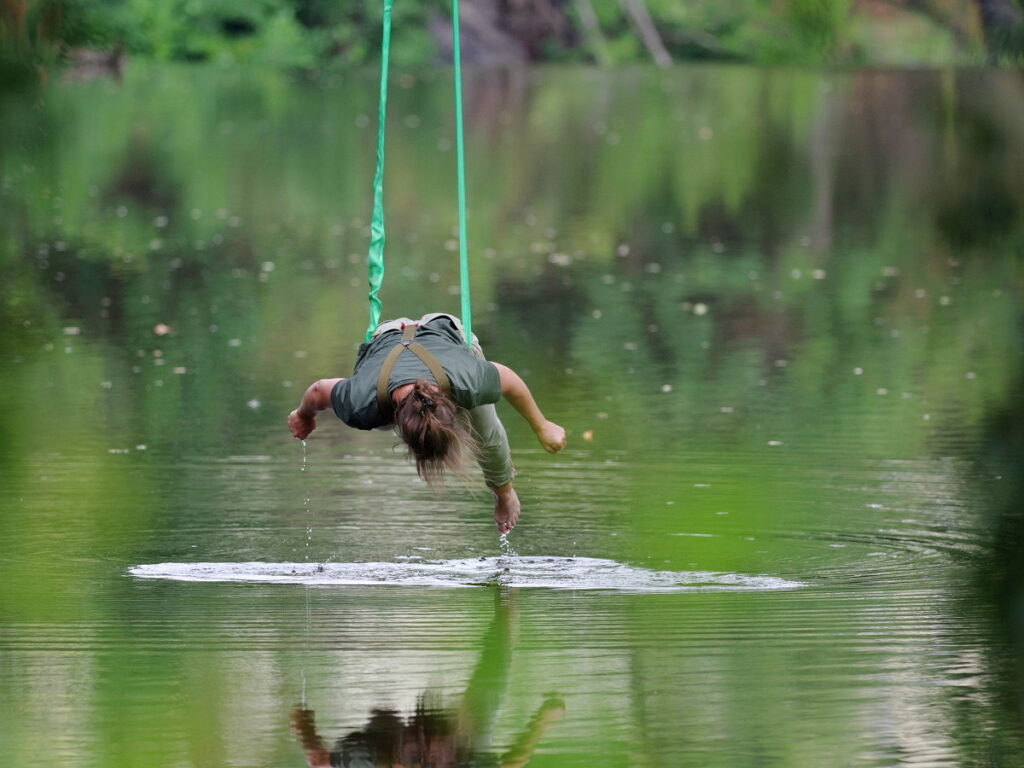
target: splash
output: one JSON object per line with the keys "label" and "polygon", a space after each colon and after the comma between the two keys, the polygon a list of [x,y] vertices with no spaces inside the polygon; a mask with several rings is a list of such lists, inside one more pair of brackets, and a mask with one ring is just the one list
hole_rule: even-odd
{"label": "splash", "polygon": [[508,587],[568,590],[606,590],[624,592],[762,591],[804,588],[804,583],[770,576],[698,571],[656,571],[632,566],[607,559],[530,556],[516,557],[499,556],[452,560],[348,563],[233,563],[227,562],[143,564],[130,568],[128,573],[136,578],[215,582],[237,582],[323,586],[417,586],[459,588],[499,583]]}
{"label": "splash", "polygon": [[499,545],[503,555],[506,557],[518,557],[518,554],[511,544],[508,537],[508,533],[503,533],[499,535]]}

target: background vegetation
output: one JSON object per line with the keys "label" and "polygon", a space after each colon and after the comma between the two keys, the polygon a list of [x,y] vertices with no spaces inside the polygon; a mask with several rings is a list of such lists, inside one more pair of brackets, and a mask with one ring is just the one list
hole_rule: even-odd
{"label": "background vegetation", "polygon": [[[675,60],[710,59],[771,64],[830,64],[939,65],[990,60],[1019,65],[1024,47],[1024,17],[1018,0],[733,0],[701,3],[676,0],[467,0],[461,10],[465,58],[472,64],[505,64],[544,61],[590,62],[607,65],[653,60],[663,66]],[[253,63],[307,69],[364,64],[377,58],[381,5],[375,0],[5,0],[0,5],[0,45],[9,75],[17,70],[69,60],[78,67],[119,66],[125,56],[159,60],[211,61],[224,64]],[[443,0],[399,0],[394,7],[395,64],[410,68],[445,60],[450,55],[449,4]]]}

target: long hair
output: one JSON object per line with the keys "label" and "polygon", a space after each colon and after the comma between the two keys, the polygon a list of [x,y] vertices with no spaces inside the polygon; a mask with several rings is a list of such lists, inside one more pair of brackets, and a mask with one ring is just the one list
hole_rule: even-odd
{"label": "long hair", "polygon": [[413,390],[395,407],[394,418],[396,431],[408,447],[410,457],[414,460],[418,475],[433,487],[441,486],[444,470],[458,474],[462,469],[467,456],[475,456],[477,449],[467,412],[430,381],[420,378],[413,383]]}

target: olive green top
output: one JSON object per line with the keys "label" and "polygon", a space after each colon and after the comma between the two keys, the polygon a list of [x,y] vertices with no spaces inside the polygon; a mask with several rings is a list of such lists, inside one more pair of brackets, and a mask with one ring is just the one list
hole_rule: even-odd
{"label": "olive green top", "polygon": [[[501,396],[500,378],[496,367],[478,356],[464,344],[461,333],[447,317],[441,316],[420,327],[414,339],[436,358],[449,378],[452,399],[461,407],[471,409],[478,406],[497,402]],[[381,334],[361,345],[352,377],[338,382],[331,392],[331,404],[336,415],[349,426],[367,430],[392,424],[391,414],[382,415],[377,402],[376,389],[380,369],[389,351],[402,337],[401,330],[393,330]],[[421,378],[434,381],[426,365],[413,352],[405,351],[397,357],[389,377],[388,392]]]}

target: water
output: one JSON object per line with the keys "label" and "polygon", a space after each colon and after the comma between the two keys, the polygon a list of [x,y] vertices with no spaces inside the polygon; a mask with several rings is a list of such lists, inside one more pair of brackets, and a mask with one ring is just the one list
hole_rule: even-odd
{"label": "water", "polygon": [[501,533],[498,538],[499,547],[505,556],[514,558],[518,556],[518,554],[513,547],[510,541],[508,533]]}
{"label": "water", "polygon": [[[1022,749],[1021,364],[1024,96],[1015,72],[805,73],[715,67],[611,73],[556,69],[471,75],[465,84],[475,328],[488,355],[522,372],[547,416],[569,430],[569,448],[552,457],[505,405],[524,514],[510,537],[497,537],[489,494],[470,480],[436,494],[417,479],[391,434],[351,431],[324,413],[298,461],[284,420],[312,379],[347,373],[366,320],[364,258],[373,160],[374,73],[310,83],[275,74],[133,67],[123,83],[53,84],[38,94],[4,96],[0,164],[0,741],[6,767],[37,765],[40,752],[64,766],[301,765],[364,750],[370,719],[394,735],[382,757],[410,732],[430,732],[435,753],[532,766],[1019,766]],[[458,309],[449,83],[442,77],[405,75],[392,90],[385,315]]]}
{"label": "water", "polygon": [[729,591],[793,589],[806,585],[778,578],[723,573],[650,571],[598,558],[522,557],[504,555],[455,560],[379,563],[314,564],[304,563],[182,563],[143,564],[129,569],[129,574],[137,578],[224,582],[254,582],[327,586],[415,586],[462,587],[495,584],[505,587],[539,587],[575,590],[614,590],[630,592],[687,592],[707,590]]}

